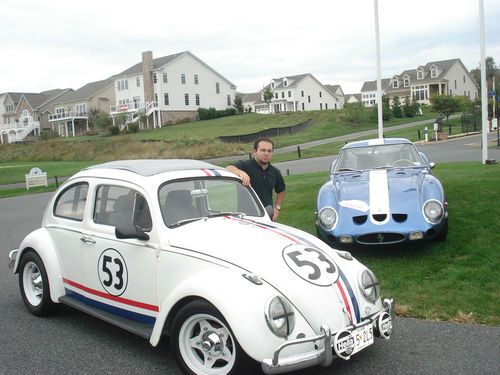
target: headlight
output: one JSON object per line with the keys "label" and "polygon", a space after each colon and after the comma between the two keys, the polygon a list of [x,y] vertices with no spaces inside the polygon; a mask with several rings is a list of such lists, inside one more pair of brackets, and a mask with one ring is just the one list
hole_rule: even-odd
{"label": "headlight", "polygon": [[329,207],[325,207],[319,211],[318,217],[320,225],[326,230],[330,230],[334,228],[337,221],[337,216],[336,212],[333,208]]}
{"label": "headlight", "polygon": [[295,325],[295,314],[292,306],[284,297],[276,296],[267,303],[265,309],[265,314],[267,325],[274,334],[279,337],[284,338],[291,334]]}
{"label": "headlight", "polygon": [[443,206],[442,205],[439,201],[435,200],[429,200],[423,204],[423,213],[425,218],[428,222],[432,224],[436,224],[440,222],[443,216],[444,212]]}
{"label": "headlight", "polygon": [[373,272],[365,268],[360,274],[359,281],[359,287],[365,299],[373,303],[376,302],[380,295],[380,289],[379,285],[378,280]]}

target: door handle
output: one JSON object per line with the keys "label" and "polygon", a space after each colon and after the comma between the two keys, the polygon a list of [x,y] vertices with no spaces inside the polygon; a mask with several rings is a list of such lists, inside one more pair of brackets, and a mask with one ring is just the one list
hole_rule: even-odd
{"label": "door handle", "polygon": [[86,243],[90,243],[94,244],[97,242],[94,239],[88,236],[83,236],[79,239],[83,242]]}

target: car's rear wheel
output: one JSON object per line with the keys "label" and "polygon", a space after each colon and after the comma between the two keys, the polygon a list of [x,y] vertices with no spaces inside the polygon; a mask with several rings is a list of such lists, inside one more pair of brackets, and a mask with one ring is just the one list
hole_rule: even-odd
{"label": "car's rear wheel", "polygon": [[198,375],[219,375],[238,374],[245,355],[235,338],[229,326],[222,315],[214,306],[203,300],[199,300],[190,303],[183,307],[177,314],[173,322],[171,340],[172,347],[179,365],[187,374]]}
{"label": "car's rear wheel", "polygon": [[22,298],[25,304],[32,314],[39,316],[49,315],[54,310],[55,306],[50,296],[50,289],[47,275],[45,267],[41,259],[38,254],[32,251],[29,251],[21,257],[19,272],[19,282]]}

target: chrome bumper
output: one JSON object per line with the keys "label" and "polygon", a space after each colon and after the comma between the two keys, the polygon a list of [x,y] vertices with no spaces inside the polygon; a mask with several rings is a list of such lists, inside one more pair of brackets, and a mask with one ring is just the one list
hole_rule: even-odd
{"label": "chrome bumper", "polygon": [[18,252],[17,248],[16,250],[9,251],[9,259],[8,266],[10,271],[13,272],[14,267],[16,260]]}
{"label": "chrome bumper", "polygon": [[[335,337],[338,337],[337,332],[332,333],[330,329],[326,325],[322,325],[320,334],[316,336],[288,341],[280,345],[275,351],[272,359],[264,359],[261,364],[264,374],[278,374],[286,372],[294,371],[318,365],[325,367],[330,366],[333,360],[334,353]],[[356,328],[370,324],[374,325],[375,331],[377,335],[385,339],[389,339],[393,331],[394,311],[394,303],[393,299],[385,299],[383,303],[383,309],[377,313],[364,320],[355,326],[347,327],[341,330],[350,332]],[[280,352],[287,347],[309,342],[316,342],[319,348],[315,351],[288,357],[280,358]],[[342,358],[348,360],[351,355],[346,355]]]}

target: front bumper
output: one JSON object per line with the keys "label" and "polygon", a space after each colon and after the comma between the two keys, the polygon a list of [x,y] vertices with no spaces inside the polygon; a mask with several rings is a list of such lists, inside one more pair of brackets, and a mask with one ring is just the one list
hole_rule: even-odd
{"label": "front bumper", "polygon": [[17,256],[18,252],[17,248],[16,250],[9,251],[9,259],[8,266],[10,271],[13,272]]}
{"label": "front bumper", "polygon": [[[385,299],[383,305],[383,309],[356,325],[347,327],[337,332],[333,332],[325,325],[321,325],[321,333],[316,336],[288,341],[280,345],[275,351],[272,359],[264,359],[262,362],[262,369],[265,374],[277,374],[294,371],[318,365],[325,367],[330,366],[333,360],[336,344],[335,339],[340,337],[339,333],[349,334],[353,330],[370,324],[374,326],[375,332],[381,337],[385,339],[389,339],[393,331],[394,311],[394,303],[393,299]],[[303,354],[280,358],[280,353],[284,348],[295,345],[301,344],[314,341],[319,349]],[[349,353],[337,353],[337,355],[346,360],[350,358]],[[345,341],[345,335],[343,335],[343,341]]]}

